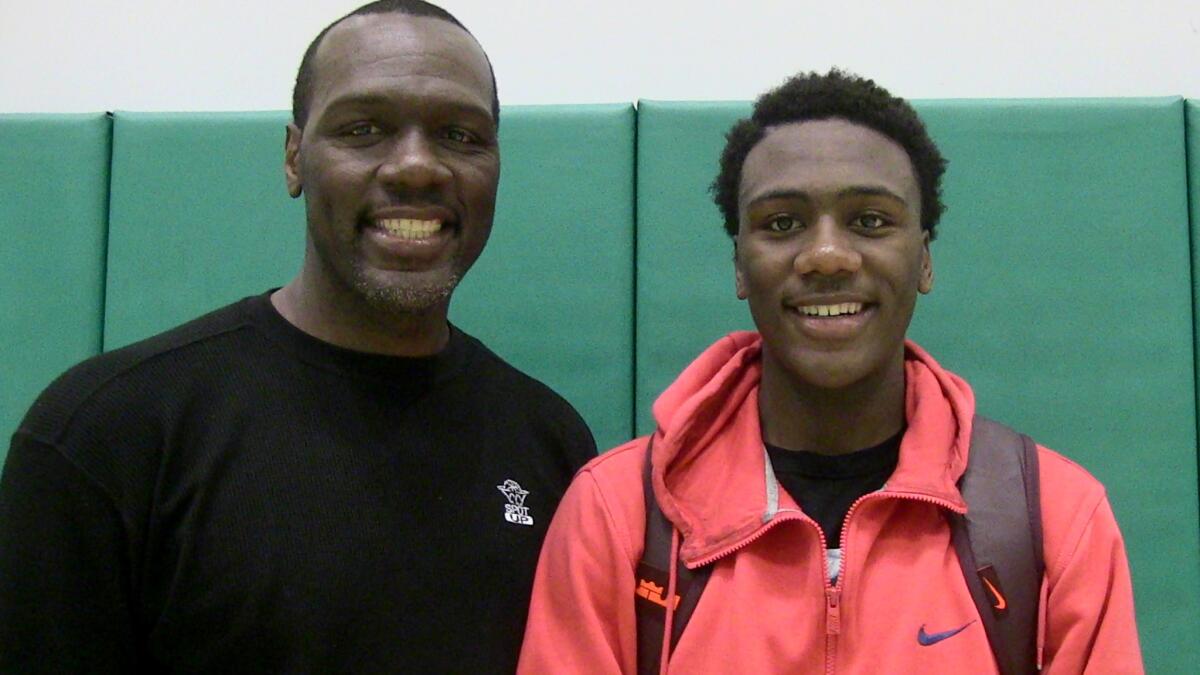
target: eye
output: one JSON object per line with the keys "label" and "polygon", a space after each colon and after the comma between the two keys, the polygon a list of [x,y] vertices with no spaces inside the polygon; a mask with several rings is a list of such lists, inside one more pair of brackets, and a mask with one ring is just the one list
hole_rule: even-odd
{"label": "eye", "polygon": [[478,137],[470,131],[457,127],[453,127],[446,130],[445,135],[447,139],[456,143],[469,144],[475,144],[479,142]]}
{"label": "eye", "polygon": [[801,222],[793,216],[785,214],[770,217],[765,224],[765,229],[774,232],[788,232],[801,227]]}
{"label": "eye", "polygon": [[369,122],[358,122],[345,127],[342,132],[343,135],[354,138],[362,138],[382,134],[383,130],[379,126]]}
{"label": "eye", "polygon": [[872,213],[867,213],[857,217],[852,223],[857,227],[866,230],[878,230],[890,224],[890,221],[880,215]]}

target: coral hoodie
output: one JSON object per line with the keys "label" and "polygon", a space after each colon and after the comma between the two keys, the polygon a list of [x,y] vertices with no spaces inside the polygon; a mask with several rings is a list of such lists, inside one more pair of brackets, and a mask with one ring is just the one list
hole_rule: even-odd
{"label": "coral hoodie", "polygon": [[[956,484],[966,465],[975,399],[968,385],[910,342],[905,351],[907,430],[902,438],[898,466],[883,488],[858,500],[847,515],[842,536],[843,567],[836,586],[828,584],[821,530],[776,483],[764,450],[758,419],[761,341],[755,333],[735,333],[719,341],[701,355],[656,402],[652,470],[654,492],[663,512],[683,536],[678,555],[689,568],[713,564],[710,580],[664,671],[674,673],[996,673],[996,666],[952,546],[946,512],[966,511]],[[523,673],[636,673],[635,571],[644,547],[644,512],[641,475],[647,443],[643,437],[601,455],[580,471],[561,503],[542,549],[519,670]],[[1079,466],[1039,446],[1046,580],[1042,636],[1045,673],[1141,673],[1142,667],[1124,545],[1102,486]]]}

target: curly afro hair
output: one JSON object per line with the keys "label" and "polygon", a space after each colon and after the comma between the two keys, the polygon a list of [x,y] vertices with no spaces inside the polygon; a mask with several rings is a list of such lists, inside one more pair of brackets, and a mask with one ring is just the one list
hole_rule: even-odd
{"label": "curly afro hair", "polygon": [[739,227],[738,196],[744,161],[749,153],[772,126],[805,121],[838,118],[873,129],[893,140],[906,151],[915,170],[920,192],[921,227],[934,239],[935,227],[945,209],[940,196],[940,181],[947,165],[915,111],[905,100],[892,95],[873,81],[833,68],[827,75],[814,72],[798,74],[757,99],[750,117],[737,121],[726,135],[726,144],[720,160],[719,173],[709,189],[725,221],[725,229],[731,237],[736,236]]}

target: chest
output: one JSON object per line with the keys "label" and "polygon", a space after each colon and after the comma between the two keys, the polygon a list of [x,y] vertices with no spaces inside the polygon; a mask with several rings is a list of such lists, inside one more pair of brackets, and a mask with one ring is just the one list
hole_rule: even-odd
{"label": "chest", "polygon": [[470,401],[454,406],[436,397],[393,400],[378,397],[316,398],[305,403],[282,397],[212,414],[202,428],[185,429],[166,439],[156,497],[148,521],[139,610],[150,629],[152,649],[171,661],[189,653],[201,658],[267,663],[286,669],[297,655],[310,654],[309,664],[390,654],[413,664],[454,653],[453,636],[460,634],[464,622],[500,625],[491,635],[513,632],[504,626],[522,624],[538,551],[552,512],[571,476],[554,461],[553,439]]}

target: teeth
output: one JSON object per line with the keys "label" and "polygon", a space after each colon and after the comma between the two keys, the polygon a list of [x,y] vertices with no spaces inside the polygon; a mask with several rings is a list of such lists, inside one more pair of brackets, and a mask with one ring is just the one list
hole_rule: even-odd
{"label": "teeth", "polygon": [[392,235],[402,239],[416,240],[428,238],[442,228],[442,222],[438,220],[425,220],[402,218],[394,219],[380,219],[377,224]]}
{"label": "teeth", "polygon": [[808,316],[817,316],[824,317],[857,314],[862,310],[862,303],[840,303],[842,304],[822,305],[811,305],[798,307],[801,314]]}

